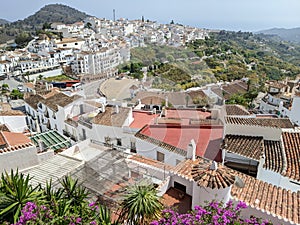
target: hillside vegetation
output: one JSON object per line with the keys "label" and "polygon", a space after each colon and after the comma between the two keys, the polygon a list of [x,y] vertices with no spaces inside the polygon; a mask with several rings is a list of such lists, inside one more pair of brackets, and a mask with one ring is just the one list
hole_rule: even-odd
{"label": "hillside vegetation", "polygon": [[275,28],[267,30],[265,30],[257,32],[258,33],[260,33],[268,35],[275,35],[279,37],[283,40],[292,42],[300,44],[300,27],[295,28],[288,29],[280,28]]}
{"label": "hillside vegetation", "polygon": [[32,35],[36,33],[36,31],[42,29],[44,24],[50,24],[55,22],[59,22],[69,24],[84,20],[86,17],[90,17],[87,14],[65,5],[59,4],[51,4],[45,6],[38,11],[34,14],[30,16],[23,20],[19,20],[15,22],[6,24],[0,28],[0,43],[4,43],[9,40],[15,39],[19,35],[26,33]]}
{"label": "hillside vegetation", "polygon": [[195,50],[193,51],[200,56],[205,55],[204,59],[218,80],[230,80],[239,79],[243,77],[248,77],[252,78],[256,77],[260,79],[265,78],[279,80],[288,77],[294,77],[300,73],[300,46],[291,44],[286,42],[270,40],[262,36],[254,35],[248,32],[231,32],[223,31],[211,35],[211,38],[204,40],[198,40],[187,45]]}
{"label": "hillside vegetation", "polygon": [[134,48],[131,53],[132,57],[131,63],[136,67],[135,71],[138,71],[137,67],[147,66],[150,75],[174,82],[176,86],[180,85],[184,89],[209,83],[218,80],[229,81],[245,77],[250,78],[252,84],[263,84],[266,79],[280,80],[289,77],[293,78],[300,73],[300,46],[278,40],[271,39],[264,35],[255,35],[249,32],[235,32],[222,31],[210,34],[210,38],[203,40],[198,40],[188,43],[185,47],[179,48],[165,47],[149,45],[148,47]]}

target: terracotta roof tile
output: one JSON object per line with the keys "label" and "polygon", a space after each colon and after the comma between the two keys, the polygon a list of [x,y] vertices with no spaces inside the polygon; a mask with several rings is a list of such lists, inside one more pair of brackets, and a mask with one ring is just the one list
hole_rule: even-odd
{"label": "terracotta roof tile", "polygon": [[245,186],[242,188],[236,187],[238,186],[233,186],[231,192],[232,197],[237,200],[244,201],[248,205],[259,210],[275,215],[280,218],[286,219],[293,222],[297,224],[300,222],[300,210],[299,206],[300,202],[300,191],[296,192],[287,191],[287,190],[254,178],[252,177],[235,171],[235,174],[241,178],[244,182]]}
{"label": "terracotta roof tile", "polygon": [[[248,175],[239,172],[223,166],[224,173],[234,176],[237,176],[242,179],[244,183],[244,187],[242,188],[233,185],[231,191],[231,196],[235,199],[240,201],[244,201],[247,205],[257,209],[274,215],[280,218],[286,219],[295,223],[298,224],[300,223],[300,191],[296,192],[291,192],[276,186],[257,179]],[[183,161],[176,166],[172,171],[173,174],[176,174],[188,180],[192,181],[193,177],[192,172],[195,165],[203,165],[199,167],[205,168],[205,166],[210,165],[211,161],[203,158],[199,158],[194,161],[188,160]]]}
{"label": "terracotta roof tile", "polygon": [[[192,168],[191,173],[193,179],[197,184],[199,186],[204,187],[208,187],[214,189],[226,188],[234,184],[235,180],[235,176],[224,167],[219,164],[215,169],[210,167],[213,165],[206,164],[202,164],[204,163],[200,161],[198,164],[194,164]],[[212,162],[215,163],[217,162]]]}
{"label": "terracotta roof tile", "polygon": [[281,142],[279,141],[264,140],[264,147],[265,161],[265,165],[264,163],[263,167],[269,170],[271,170],[278,173],[282,173],[284,168],[285,163],[283,154],[284,154],[281,146]]}
{"label": "terracotta roof tile", "polygon": [[287,165],[285,176],[287,176],[292,179],[298,181],[300,181],[300,133],[298,132],[283,132],[282,136],[284,148],[285,154],[286,152]]}
{"label": "terracotta roof tile", "polygon": [[262,155],[263,153],[263,137],[244,136],[240,135],[226,135],[225,137],[223,146],[227,151],[238,154],[245,157],[253,159],[258,161]]}
{"label": "terracotta roof tile", "polygon": [[288,118],[250,118],[230,117],[225,117],[225,122],[228,124],[230,124],[244,125],[253,126],[272,127],[277,128],[294,128],[293,124],[291,122]]}
{"label": "terracotta roof tile", "polygon": [[29,97],[24,99],[25,102],[31,107],[36,110],[37,110],[37,105],[42,99],[43,101],[43,97],[39,95],[30,95]]}
{"label": "terracotta roof tile", "polygon": [[225,105],[225,107],[227,115],[250,115],[250,113],[242,106],[238,105],[234,105],[228,104],[230,105]]}
{"label": "terracotta roof tile", "polygon": [[81,98],[82,98],[81,96],[77,95],[69,96],[61,92],[60,93],[56,93],[56,94],[46,99],[41,99],[40,102],[41,102],[53,110],[56,111],[58,110],[58,106],[64,107]]}
{"label": "terracotta roof tile", "polygon": [[110,106],[106,106],[105,108],[105,112],[103,113],[101,112],[99,113],[93,118],[92,123],[102,125],[109,126],[122,127],[125,121],[128,117],[130,110],[129,108],[121,107],[119,107],[119,113],[116,113],[114,107]]}

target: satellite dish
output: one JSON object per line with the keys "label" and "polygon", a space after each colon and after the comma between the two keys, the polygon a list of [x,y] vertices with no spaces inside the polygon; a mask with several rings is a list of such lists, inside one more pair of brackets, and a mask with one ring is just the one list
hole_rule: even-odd
{"label": "satellite dish", "polygon": [[242,188],[246,185],[245,184],[244,182],[240,177],[236,176],[235,176],[235,183],[234,183],[237,187]]}

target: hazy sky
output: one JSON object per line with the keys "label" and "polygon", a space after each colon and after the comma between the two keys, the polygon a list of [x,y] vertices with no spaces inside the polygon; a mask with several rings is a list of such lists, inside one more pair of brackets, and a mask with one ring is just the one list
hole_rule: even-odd
{"label": "hazy sky", "polygon": [[15,21],[19,19],[23,19],[33,14],[46,4],[55,3],[60,3],[65,4],[100,18],[107,18],[112,19],[112,10],[116,9],[116,18],[121,18],[135,19],[139,18],[143,15],[146,19],[155,20],[162,23],[169,23],[172,19],[177,23],[205,28],[212,28],[232,30],[248,30],[252,31],[277,27],[289,28],[300,27],[300,0],[171,0],[104,0],[60,0],[56,1],[44,0],[1,0],[0,9],[0,18],[6,19],[10,21]]}

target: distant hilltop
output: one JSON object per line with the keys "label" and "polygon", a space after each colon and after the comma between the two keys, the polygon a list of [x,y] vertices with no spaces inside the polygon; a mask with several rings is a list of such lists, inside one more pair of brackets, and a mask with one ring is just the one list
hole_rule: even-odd
{"label": "distant hilltop", "polygon": [[0,19],[0,25],[7,24],[11,23],[10,22],[4,19]]}
{"label": "distant hilltop", "polygon": [[274,35],[278,36],[282,39],[286,41],[288,41],[300,44],[300,27],[296,27],[298,28],[284,29],[286,28],[274,28],[266,30],[264,30],[256,32],[257,33],[262,33],[268,35]]}
{"label": "distant hilltop", "polygon": [[84,20],[85,18],[91,16],[81,11],[80,11],[68,6],[60,4],[50,4],[45,6],[38,11],[34,14],[30,16],[23,20],[21,20],[17,21],[11,24],[15,25],[19,25],[18,24],[22,25],[33,26],[41,26],[45,23],[62,22],[60,23],[71,24],[80,21]]}
{"label": "distant hilltop", "polygon": [[[90,15],[68,6],[60,4],[50,4],[43,7],[38,11],[32,15],[28,17],[23,20],[19,20],[11,23],[8,21],[0,19],[0,24],[8,24],[10,25],[5,27],[5,32],[0,32],[0,43],[3,43],[9,40],[13,39],[19,34],[24,31],[31,33],[33,33],[37,30],[42,28],[45,23],[49,24],[55,22],[60,22],[66,24],[71,24],[79,21],[83,21],[86,17],[90,17]],[[3,29],[0,25],[0,31]]]}

